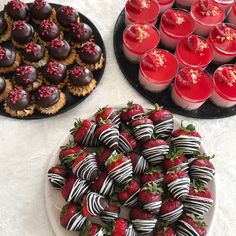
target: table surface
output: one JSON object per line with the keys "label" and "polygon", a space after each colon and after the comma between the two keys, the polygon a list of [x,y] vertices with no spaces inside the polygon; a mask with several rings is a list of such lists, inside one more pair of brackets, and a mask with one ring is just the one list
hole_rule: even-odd
{"label": "table surface", "polygon": [[[116,61],[113,49],[113,29],[117,18],[125,3],[125,0],[92,0],[88,1],[82,0],[71,1],[59,0],[50,0],[59,4],[69,4],[77,9],[93,21],[98,28],[105,42],[107,50],[107,65],[103,79],[94,92],[87,98],[85,102],[68,112],[58,116],[49,119],[33,121],[23,121],[0,117],[0,184],[1,188],[0,193],[0,235],[9,236],[50,236],[54,235],[47,217],[45,205],[44,188],[45,177],[51,153],[58,147],[58,143],[68,134],[68,130],[73,126],[74,119],[79,117],[84,118],[91,115],[99,108],[108,104],[116,106],[124,105],[128,100],[132,100],[145,106],[150,106],[150,103],[136,92],[125,79],[119,69]],[[219,205],[215,224],[212,235],[221,236],[231,236],[235,234],[236,230],[236,210],[234,213],[236,194],[236,173],[235,169],[236,163],[235,155],[236,149],[236,138],[234,137],[236,125],[236,116],[229,118],[218,120],[198,120],[181,117],[176,115],[176,117],[184,120],[197,126],[203,138],[203,144],[207,146],[208,154],[217,154],[214,161],[217,171],[216,179],[217,183]],[[7,0],[0,0],[0,10],[7,2]]]}

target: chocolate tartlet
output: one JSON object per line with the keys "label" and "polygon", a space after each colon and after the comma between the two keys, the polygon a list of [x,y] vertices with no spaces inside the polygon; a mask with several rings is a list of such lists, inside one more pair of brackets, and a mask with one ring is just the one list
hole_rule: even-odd
{"label": "chocolate tartlet", "polygon": [[104,58],[103,55],[101,48],[93,42],[85,42],[82,47],[78,49],[77,62],[78,64],[82,66],[86,66],[88,68],[92,71],[100,69],[103,67]]}
{"label": "chocolate tartlet", "polygon": [[28,11],[28,6],[23,2],[19,0],[10,0],[5,6],[5,14],[4,16],[7,22],[13,23],[14,21],[23,20],[28,20],[29,10]]}
{"label": "chocolate tartlet", "polygon": [[21,61],[21,56],[20,58],[19,54],[14,51],[4,47],[0,46],[0,73],[7,73],[13,71],[19,66]]}
{"label": "chocolate tartlet", "polygon": [[63,93],[57,88],[53,86],[42,86],[35,94],[36,107],[41,113],[49,115],[57,113],[59,110],[63,108],[66,103],[66,97],[64,93]]}
{"label": "chocolate tartlet", "polygon": [[75,67],[69,71],[69,81],[67,85],[69,92],[73,94],[75,96],[84,96],[92,92],[96,86],[96,81],[94,78],[93,74],[88,68],[84,67],[77,66]]}
{"label": "chocolate tartlet", "polygon": [[37,71],[35,67],[31,66],[20,66],[16,69],[14,77],[14,83],[15,87],[23,87],[25,90],[30,91],[35,90],[41,86],[43,81],[42,82],[42,77]]}
{"label": "chocolate tartlet", "polygon": [[61,62],[62,64],[67,65],[73,64],[73,61],[74,63],[76,57],[76,53],[75,49],[72,49],[68,42],[66,40],[62,40],[58,38],[56,38],[50,42],[50,44],[48,47],[49,54],[52,60],[53,59]]}
{"label": "chocolate tartlet", "polygon": [[31,96],[29,93],[21,88],[14,88],[9,94],[5,102],[4,107],[5,112],[9,114],[13,117],[25,117],[29,115],[33,114],[35,107],[36,106],[32,103]]}
{"label": "chocolate tartlet", "polygon": [[11,84],[10,80],[3,78],[5,77],[0,76],[0,102],[6,99],[9,93],[12,89],[12,82]]}
{"label": "chocolate tartlet", "polygon": [[44,68],[43,72],[43,76],[47,84],[55,85],[56,87],[61,89],[62,88],[64,87],[66,82],[67,76],[67,70],[66,66],[56,61],[51,61],[53,62],[49,62]]}
{"label": "chocolate tartlet", "polygon": [[77,22],[72,24],[71,23],[70,38],[71,41],[75,46],[80,47],[81,47],[83,43],[90,40],[92,36],[92,30],[90,26],[84,23]]}
{"label": "chocolate tartlet", "polygon": [[5,19],[1,17],[0,18],[0,43],[1,43],[10,39],[12,30],[11,29],[11,25],[9,25]]}
{"label": "chocolate tartlet", "polygon": [[34,28],[29,24],[24,21],[15,21],[13,25],[12,33],[11,38],[12,36],[12,42],[15,47],[20,48],[24,48],[27,43],[32,41],[34,37]]}

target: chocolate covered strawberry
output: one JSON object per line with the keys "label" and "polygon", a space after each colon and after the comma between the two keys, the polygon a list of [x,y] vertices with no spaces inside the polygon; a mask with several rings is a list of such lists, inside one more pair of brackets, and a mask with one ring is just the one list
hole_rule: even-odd
{"label": "chocolate covered strawberry", "polygon": [[169,199],[165,201],[164,201],[160,209],[159,216],[161,220],[168,224],[171,224],[177,221],[181,216],[183,212],[183,205],[180,200],[174,199]]}
{"label": "chocolate covered strawberry", "polygon": [[115,154],[110,157],[107,161],[106,164],[106,168],[108,172],[108,173],[113,179],[115,181],[120,184],[124,184],[123,185],[130,183],[132,179],[133,175],[133,168],[131,162],[131,160],[123,154],[122,153],[120,154]]}
{"label": "chocolate covered strawberry", "polygon": [[128,153],[132,151],[137,147],[137,143],[135,138],[126,130],[124,130],[120,132],[119,141],[118,148],[117,146],[117,151],[121,153]]}
{"label": "chocolate covered strawberry", "polygon": [[88,191],[89,187],[86,181],[76,177],[75,175],[71,175],[66,182],[61,191],[62,197],[68,202],[74,202],[76,203],[80,201],[84,195]]}
{"label": "chocolate covered strawberry", "polygon": [[201,216],[205,214],[209,210],[213,203],[212,195],[211,194],[209,190],[202,183],[194,181],[191,185],[188,196],[186,198],[184,201],[184,208],[185,212],[192,213],[198,216]]}
{"label": "chocolate covered strawberry", "polygon": [[187,126],[186,127],[181,124],[181,127],[177,130],[175,130],[172,134],[171,141],[172,147],[176,149],[177,150],[182,149],[184,150],[184,154],[189,155],[193,155],[194,153],[199,151],[201,143],[201,137],[199,133],[196,130],[194,126],[190,124]]}
{"label": "chocolate covered strawberry", "polygon": [[96,158],[98,166],[102,169],[106,168],[105,167],[105,163],[111,155],[116,153],[116,151],[113,151],[108,148],[98,148],[96,151]]}
{"label": "chocolate covered strawberry", "polygon": [[109,120],[115,125],[118,127],[119,127],[120,123],[120,114],[118,110],[114,108],[108,106],[101,108],[100,108],[95,115],[95,120],[98,125],[102,120]]}
{"label": "chocolate covered strawberry", "polygon": [[84,119],[86,120],[77,120],[74,124],[74,129],[73,127],[70,131],[74,138],[75,142],[79,144],[80,145],[86,146],[93,147],[98,145],[98,141],[95,135],[95,133],[96,127],[97,127],[95,122],[88,119]]}
{"label": "chocolate covered strawberry", "polygon": [[110,201],[107,206],[104,210],[100,215],[101,219],[106,223],[110,223],[114,221],[116,219],[117,219],[120,213],[120,208],[118,204]]}
{"label": "chocolate covered strawberry", "polygon": [[152,167],[150,168],[146,171],[144,173],[141,177],[141,184],[144,185],[147,183],[154,182],[159,185],[161,185],[162,184],[164,179],[164,175],[162,169],[159,167]]}
{"label": "chocolate covered strawberry", "polygon": [[134,121],[134,120],[142,118],[144,115],[144,110],[142,106],[138,104],[135,104],[131,101],[130,100],[127,104],[127,107],[122,109],[121,112],[121,121],[126,124],[130,124],[129,123]]}
{"label": "chocolate covered strawberry", "polygon": [[63,227],[67,230],[72,231],[76,231],[80,230],[84,223],[85,223],[86,219],[81,213],[79,208],[77,204],[73,203],[69,203],[63,207],[60,216],[60,222]]}
{"label": "chocolate covered strawberry", "polygon": [[153,235],[156,236],[176,236],[176,230],[170,225],[168,226],[164,226],[156,230],[155,234]]}
{"label": "chocolate covered strawberry", "polygon": [[114,150],[118,147],[119,137],[119,132],[116,126],[115,126],[108,120],[104,121],[103,119],[102,121],[100,121],[99,125],[96,130],[96,135],[98,139],[102,144],[112,150]]}
{"label": "chocolate covered strawberry", "polygon": [[89,222],[87,222],[82,228],[79,234],[79,235],[88,236],[105,236],[106,234],[106,232],[104,228],[97,224]]}
{"label": "chocolate covered strawberry", "polygon": [[135,230],[138,232],[136,233],[144,234],[148,234],[152,233],[155,227],[157,220],[155,214],[153,214],[146,210],[141,209],[137,207],[135,207],[131,209],[130,214],[130,218]]}
{"label": "chocolate covered strawberry", "polygon": [[141,155],[135,152],[130,152],[128,156],[130,159],[133,167],[133,171],[134,175],[140,175],[144,173],[148,168],[149,167],[148,163],[145,158]]}
{"label": "chocolate covered strawberry", "polygon": [[206,236],[207,234],[206,225],[203,218],[195,216],[194,214],[185,213],[182,217],[177,223],[177,235],[191,235],[202,236]]}
{"label": "chocolate covered strawberry", "polygon": [[137,235],[134,229],[133,230],[133,225],[129,223],[126,219],[119,218],[115,220],[113,224],[112,228],[109,234],[109,235],[114,236],[135,236]]}
{"label": "chocolate covered strawberry", "polygon": [[214,158],[214,155],[211,157],[204,154],[203,155],[199,154],[189,165],[189,173],[192,179],[199,181],[205,184],[212,180],[215,174],[215,169],[214,165],[210,162],[210,159]]}
{"label": "chocolate covered strawberry", "polygon": [[155,108],[149,112],[149,119],[151,119],[154,125],[154,133],[155,133],[157,138],[160,139],[164,139],[164,140],[168,139],[171,135],[174,127],[174,123],[173,114],[169,111],[165,109],[164,109],[157,104],[154,104]]}
{"label": "chocolate covered strawberry", "polygon": [[154,166],[162,163],[166,155],[168,154],[169,150],[169,146],[165,140],[159,139],[155,139],[153,138],[143,144],[142,149],[142,153],[144,157],[148,162],[150,165]]}
{"label": "chocolate covered strawberry", "polygon": [[131,183],[126,186],[120,191],[118,191],[117,198],[122,205],[126,207],[135,207],[133,206],[137,205],[138,199],[138,194],[140,190],[140,187],[138,182],[134,179]]}
{"label": "chocolate covered strawberry", "polygon": [[48,179],[54,188],[58,189],[62,188],[65,184],[66,180],[67,179],[69,175],[68,170],[64,167],[60,165],[58,165],[49,169],[48,174]]}
{"label": "chocolate covered strawberry", "polygon": [[150,213],[158,214],[159,211],[162,203],[162,197],[163,189],[159,187],[158,186],[155,182],[151,182],[144,185],[144,186],[140,191],[138,196],[140,204],[142,205],[143,209],[152,212]]}
{"label": "chocolate covered strawberry", "polygon": [[190,186],[190,179],[187,173],[183,170],[179,168],[178,168],[171,171],[168,171],[164,177],[164,183],[166,184],[169,191],[175,199],[177,199],[184,200],[188,194]]}

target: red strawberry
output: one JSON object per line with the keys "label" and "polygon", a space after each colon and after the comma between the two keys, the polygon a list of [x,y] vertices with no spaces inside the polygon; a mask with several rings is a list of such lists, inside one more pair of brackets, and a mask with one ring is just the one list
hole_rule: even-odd
{"label": "red strawberry", "polygon": [[162,169],[161,169],[158,167],[153,167],[149,169],[143,174],[143,176],[141,178],[141,184],[144,185],[147,183],[153,182],[153,181],[158,184],[162,184],[164,175],[163,174]]}
{"label": "red strawberry", "polygon": [[154,235],[155,236],[176,236],[176,230],[171,226],[165,226],[160,229],[158,229]]}
{"label": "red strawberry", "polygon": [[78,231],[83,225],[86,220],[86,219],[79,211],[79,206],[74,203],[70,203],[64,206],[60,215],[60,222],[62,226],[66,229],[70,231]]}
{"label": "red strawberry", "polygon": [[120,208],[117,203],[109,202],[107,207],[105,209],[100,215],[101,219],[105,222],[109,222],[108,223],[112,222],[116,219],[118,218],[120,212]]}
{"label": "red strawberry", "polygon": [[144,110],[142,106],[138,104],[135,104],[131,101],[127,103],[127,107],[122,109],[121,115],[121,119],[123,123],[128,123],[136,119],[143,117],[144,113]]}
{"label": "red strawberry", "polygon": [[199,2],[200,10],[204,12],[208,12],[211,13],[211,11],[213,8],[213,0],[199,0]]}
{"label": "red strawberry", "polygon": [[48,179],[54,188],[59,189],[63,187],[69,174],[68,170],[65,167],[58,165],[49,169],[48,174]]}
{"label": "red strawberry", "polygon": [[174,137],[178,137],[182,135],[190,136],[195,137],[201,137],[199,133],[196,131],[195,127],[191,124],[190,124],[186,127],[182,125],[181,126],[179,129],[174,131],[172,135]]}
{"label": "red strawberry", "polygon": [[102,168],[105,166],[105,163],[112,154],[113,152],[108,148],[103,148],[101,149],[97,149],[96,154],[96,159],[99,167]]}
{"label": "red strawberry", "polygon": [[112,228],[111,236],[126,236],[127,234],[129,224],[127,220],[121,218],[117,218],[119,219],[116,219],[113,225],[113,230]]}
{"label": "red strawberry", "polygon": [[146,2],[142,0],[129,0],[129,3],[131,7],[137,11],[141,11],[142,7],[142,2]]}
{"label": "red strawberry", "polygon": [[119,144],[117,150],[119,152],[128,153],[132,151],[137,147],[137,143],[136,140],[128,131],[124,130],[120,132],[119,140]]}
{"label": "red strawberry", "polygon": [[80,235],[87,236],[93,236],[104,235],[104,229],[99,225],[94,223],[88,222],[87,223],[87,224],[83,226],[82,230],[80,231]]}
{"label": "red strawberry", "polygon": [[178,13],[174,10],[170,9],[164,14],[163,13],[163,17],[162,20],[171,25],[176,26],[177,21],[178,17]]}
{"label": "red strawberry", "polygon": [[134,176],[135,175],[139,175],[144,173],[148,168],[148,164],[147,162],[142,155],[139,154],[134,152],[130,152],[128,157],[130,158],[132,163],[133,169]]}
{"label": "red strawberry", "polygon": [[189,49],[195,52],[199,47],[199,40],[198,35],[192,35],[187,38],[187,42]]}

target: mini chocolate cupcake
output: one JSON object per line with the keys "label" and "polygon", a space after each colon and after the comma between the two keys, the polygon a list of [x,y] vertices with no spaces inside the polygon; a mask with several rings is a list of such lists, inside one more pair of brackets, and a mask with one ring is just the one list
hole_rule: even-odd
{"label": "mini chocolate cupcake", "polygon": [[36,107],[41,113],[49,115],[57,113],[57,112],[65,106],[66,102],[66,97],[64,93],[62,92],[57,88],[53,86],[42,86],[35,94]]}
{"label": "mini chocolate cupcake", "polygon": [[51,61],[53,62],[50,62],[44,67],[43,72],[43,76],[46,82],[46,84],[50,84],[55,86],[61,89],[62,88],[64,87],[66,82],[67,76],[67,70],[66,66],[56,61]]}
{"label": "mini chocolate cupcake", "polygon": [[93,74],[90,70],[85,67],[75,66],[69,73],[69,81],[67,85],[68,87],[69,92],[76,96],[84,96],[92,92],[96,86],[96,81],[94,78]]}
{"label": "mini chocolate cupcake", "polygon": [[53,20],[49,19],[48,20],[44,20],[40,23],[38,31],[38,38],[39,42],[45,46],[49,45],[52,40],[59,37],[59,38],[63,38],[63,33],[55,23]]}
{"label": "mini chocolate cupcake", "polygon": [[35,0],[32,4],[30,8],[30,13],[32,21],[36,24],[40,24],[41,21],[44,20],[51,18],[51,19],[55,19],[56,13],[55,9],[53,8],[52,7],[49,3],[44,0]]}
{"label": "mini chocolate cupcake", "polygon": [[12,36],[12,42],[15,47],[20,48],[24,48],[27,43],[31,42],[34,38],[34,28],[29,24],[24,21],[15,21],[13,25],[12,33],[11,38]]}
{"label": "mini chocolate cupcake", "polygon": [[26,91],[21,88],[14,88],[8,95],[8,96],[4,104],[4,108],[5,112],[9,114],[13,117],[25,117],[33,114],[35,108],[35,104],[32,102],[31,95]]}
{"label": "mini chocolate cupcake", "polygon": [[92,30],[90,26],[84,23],[77,22],[72,24],[71,25],[70,36],[70,40],[74,46],[78,47],[79,49],[82,45],[82,44],[86,42],[87,41],[91,40],[92,36]]}
{"label": "mini chocolate cupcake", "polygon": [[38,68],[42,67],[46,65],[49,59],[48,51],[45,48],[40,45],[33,42],[31,42],[27,44],[22,52],[23,60],[25,64],[34,66],[34,67]]}
{"label": "mini chocolate cupcake", "polygon": [[77,11],[73,7],[67,6],[62,6],[57,10],[56,17],[57,20],[63,30],[68,31],[70,28],[70,26],[72,23],[79,22],[79,15]]}
{"label": "mini chocolate cupcake", "polygon": [[19,54],[14,51],[4,47],[0,46],[0,73],[7,73],[13,71],[19,66],[21,62],[21,58]]}
{"label": "mini chocolate cupcake", "polygon": [[4,42],[10,39],[12,30],[11,27],[11,26],[4,18],[0,17],[0,43]]}
{"label": "mini chocolate cupcake", "polygon": [[50,58],[56,60],[65,65],[70,65],[74,63],[76,57],[76,53],[75,49],[72,48],[66,40],[62,40],[58,38],[56,38],[50,42],[50,44],[48,47]]}
{"label": "mini chocolate cupcake", "polygon": [[12,89],[12,82],[11,84],[10,80],[3,78],[5,77],[0,76],[0,102],[6,99],[9,93]]}
{"label": "mini chocolate cupcake", "polygon": [[22,20],[28,20],[28,18],[29,12],[28,7],[25,3],[20,0],[10,0],[5,6],[5,14],[4,16],[7,22],[10,22],[11,24],[15,21]]}
{"label": "mini chocolate cupcake", "polygon": [[78,49],[77,62],[79,65],[88,67],[91,71],[97,70],[103,68],[104,58],[101,48],[93,42],[85,42],[82,47]]}
{"label": "mini chocolate cupcake", "polygon": [[15,87],[21,87],[28,91],[32,91],[35,90],[41,86],[43,81],[42,79],[42,75],[39,74],[35,68],[36,67],[30,66],[19,66],[16,70],[14,76],[14,83]]}

